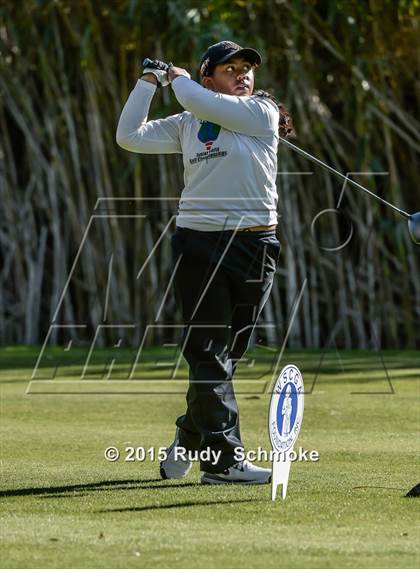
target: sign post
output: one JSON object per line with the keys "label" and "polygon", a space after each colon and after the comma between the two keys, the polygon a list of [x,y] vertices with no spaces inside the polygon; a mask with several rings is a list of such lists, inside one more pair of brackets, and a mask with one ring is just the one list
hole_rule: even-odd
{"label": "sign post", "polygon": [[282,484],[282,498],[286,498],[287,489],[291,463],[290,457],[301,427],[304,407],[304,390],[302,374],[295,365],[290,364],[283,368],[276,382],[271,399],[269,413],[269,435],[273,450],[272,473],[272,500],[275,500],[278,485]]}

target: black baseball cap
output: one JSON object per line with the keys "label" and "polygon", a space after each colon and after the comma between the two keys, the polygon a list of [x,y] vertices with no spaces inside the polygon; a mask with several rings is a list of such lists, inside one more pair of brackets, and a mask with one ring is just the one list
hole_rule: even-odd
{"label": "black baseball cap", "polygon": [[261,55],[255,50],[251,48],[243,48],[237,44],[231,41],[222,41],[210,46],[203,55],[200,62],[200,76],[211,76],[216,65],[227,62],[230,59],[234,57],[242,57],[254,65],[260,65],[262,60]]}

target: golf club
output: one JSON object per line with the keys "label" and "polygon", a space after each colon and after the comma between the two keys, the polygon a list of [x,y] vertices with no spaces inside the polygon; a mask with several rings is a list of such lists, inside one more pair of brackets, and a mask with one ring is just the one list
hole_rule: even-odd
{"label": "golf club", "polygon": [[146,67],[150,68],[164,70],[162,71],[167,71],[170,65],[173,65],[170,63],[168,64],[160,60],[156,59],[153,60],[149,58],[145,58],[142,62],[143,67],[146,68]]}
{"label": "golf club", "polygon": [[390,203],[342,173],[325,163],[283,138],[279,138],[282,143],[294,150],[304,157],[327,170],[348,181],[352,185],[380,201],[407,219],[408,223],[408,228],[410,236],[414,243],[418,245],[420,244],[420,212],[410,214]]}
{"label": "golf club", "polygon": [[[280,141],[287,146],[309,160],[347,181],[352,185],[378,200],[395,211],[402,216],[407,219],[408,225],[408,230],[411,238],[415,244],[420,245],[420,212],[410,214],[390,203],[342,173],[325,163],[285,139],[280,137]],[[144,67],[159,69],[167,71],[170,64],[167,64],[161,60],[145,58],[142,63]]]}

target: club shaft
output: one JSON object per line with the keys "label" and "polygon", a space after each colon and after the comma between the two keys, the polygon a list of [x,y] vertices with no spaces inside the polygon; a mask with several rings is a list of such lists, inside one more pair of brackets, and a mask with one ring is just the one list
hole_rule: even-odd
{"label": "club shaft", "polygon": [[390,203],[385,200],[350,178],[327,164],[318,159],[292,143],[285,139],[280,137],[280,142],[284,144],[297,152],[304,157],[327,170],[336,175],[347,181],[354,186],[361,190],[395,210],[398,213],[404,217],[410,218],[410,214]]}

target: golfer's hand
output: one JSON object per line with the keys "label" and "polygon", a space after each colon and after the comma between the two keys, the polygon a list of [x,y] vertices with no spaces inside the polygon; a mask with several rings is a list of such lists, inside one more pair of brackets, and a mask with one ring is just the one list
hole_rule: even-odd
{"label": "golfer's hand", "polygon": [[150,81],[150,77],[154,76],[156,80],[156,84],[162,87],[169,85],[168,75],[167,72],[159,69],[155,69],[147,67],[143,71],[142,78],[147,78],[148,82],[153,82],[153,80]]}
{"label": "golfer's hand", "polygon": [[183,76],[187,77],[188,79],[192,79],[189,73],[184,69],[179,67],[174,66],[170,66],[169,70],[168,71],[168,78],[171,83],[176,77]]}

